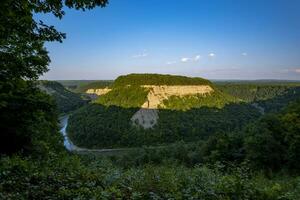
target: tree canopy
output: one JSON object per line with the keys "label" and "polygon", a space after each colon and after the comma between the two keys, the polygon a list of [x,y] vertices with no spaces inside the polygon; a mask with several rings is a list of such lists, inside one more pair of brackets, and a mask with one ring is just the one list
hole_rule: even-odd
{"label": "tree canopy", "polygon": [[[45,117],[50,114],[45,112],[51,111],[54,115],[55,109],[50,108],[54,106],[46,94],[42,93],[37,87],[36,81],[43,73],[47,72],[50,61],[47,50],[44,46],[45,42],[51,42],[55,41],[62,42],[66,35],[56,30],[54,26],[45,24],[43,21],[36,21],[33,16],[37,13],[50,13],[60,19],[65,15],[64,8],[71,8],[83,10],[91,9],[97,7],[103,7],[107,5],[107,0],[17,0],[2,0],[0,10],[0,107],[0,119],[1,123],[0,128],[1,153],[14,152],[19,150],[30,149],[33,144],[32,140],[38,135],[42,135],[41,131],[46,131],[41,129],[37,131],[33,124],[38,121],[41,122],[40,126],[48,127],[43,125],[44,122],[50,122]],[[52,118],[53,127],[55,126],[57,118]],[[8,143],[10,147],[6,147]]]}

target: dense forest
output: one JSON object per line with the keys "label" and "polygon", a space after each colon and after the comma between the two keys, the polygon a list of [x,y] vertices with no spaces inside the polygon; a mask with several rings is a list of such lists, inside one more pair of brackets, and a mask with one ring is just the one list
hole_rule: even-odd
{"label": "dense forest", "polygon": [[249,124],[239,131],[221,132],[205,140],[190,143],[180,142],[158,148],[145,147],[118,154],[105,156],[95,154],[83,155],[50,154],[47,159],[21,158],[17,156],[9,157],[1,157],[0,167],[1,172],[0,177],[1,197],[5,198],[20,199],[24,198],[37,199],[42,196],[51,199],[71,199],[75,198],[88,199],[92,198],[101,199],[201,199],[259,199],[263,200],[284,199],[291,199],[296,200],[300,198],[299,165],[300,130],[299,126],[300,100],[290,104],[279,113],[266,115],[256,121]]}
{"label": "dense forest", "polygon": [[[62,19],[66,10],[75,9],[84,11],[107,5],[107,0],[73,1],[49,0],[40,1],[30,0],[17,1],[13,0],[2,0],[0,10],[0,179],[0,199],[101,199],[105,200],[126,199],[199,199],[213,200],[218,199],[300,200],[300,107],[299,88],[294,86],[285,91],[269,88],[258,94],[251,92],[226,88],[220,90],[238,101],[224,104],[214,107],[206,106],[185,110],[160,110],[160,123],[152,130],[144,130],[133,127],[128,123],[128,119],[138,108],[126,106],[132,101],[134,106],[140,104],[144,96],[136,100],[130,99],[125,103],[113,100],[114,93],[109,94],[103,106],[98,102],[85,105],[72,113],[69,126],[70,135],[77,144],[95,147],[148,145],[140,148],[131,148],[107,154],[86,152],[67,152],[63,145],[63,138],[59,131],[59,112],[68,112],[81,104],[78,95],[70,93],[55,82],[41,82],[37,79],[49,70],[50,57],[45,47],[46,42],[62,42],[66,35],[56,30],[55,27],[36,20],[36,15],[51,14],[56,18]],[[178,80],[169,82],[162,76],[156,75],[155,80],[148,81],[147,84],[157,83],[158,79],[163,84],[182,84],[187,79],[178,76]],[[190,84],[208,84],[206,80],[195,78]],[[145,92],[138,89],[129,91],[129,96]],[[141,84],[141,78],[133,78],[135,86]],[[83,131],[73,136],[75,125]],[[92,126],[108,132],[96,132]],[[129,83],[126,79],[115,85]],[[264,112],[260,110],[257,106],[263,106]],[[112,106],[118,103],[124,107]],[[147,146],[154,143],[160,146]],[[115,103],[109,105],[109,100]]]}
{"label": "dense forest", "polygon": [[[273,112],[277,112],[284,108],[290,102],[300,97],[300,87],[293,85],[278,84],[273,85],[259,84],[253,85],[228,83],[215,86],[211,84],[214,89],[213,93],[202,95],[172,96],[163,101],[164,108],[158,110],[159,122],[150,129],[137,128],[136,126],[132,126],[131,118],[139,109],[142,104],[146,101],[148,90],[130,82],[131,81],[143,85],[141,77],[147,77],[151,80],[156,80],[161,77],[168,83],[176,82],[178,76],[152,74],[146,75],[131,74],[117,79],[113,84],[116,84],[110,92],[101,96],[91,104],[80,109],[73,113],[70,117],[67,132],[74,143],[81,147],[94,148],[140,147],[144,145],[163,145],[179,141],[189,142],[206,139],[220,132],[237,131],[241,130],[246,124],[258,119],[261,115]],[[126,80],[126,85],[121,87],[118,83],[118,79]],[[189,83],[195,79],[180,76],[180,80],[188,80]],[[150,84],[158,84],[156,81]]]}
{"label": "dense forest", "polygon": [[149,90],[145,88],[143,88],[139,86],[126,86],[124,87],[117,87],[112,90],[106,94],[97,99],[95,102],[103,105],[108,106],[112,105],[126,108],[130,108],[139,107],[146,101]]}
{"label": "dense forest", "polygon": [[206,138],[211,135],[219,131],[229,131],[240,128],[248,122],[260,116],[260,113],[252,106],[244,104],[231,104],[226,106],[221,109],[205,107],[183,111],[174,111],[166,109],[159,110],[159,123],[152,129],[146,129],[133,127],[130,119],[139,108],[125,108],[114,106],[107,107],[99,104],[92,104],[78,110],[72,114],[69,120],[69,124],[67,130],[72,141],[77,145],[90,148],[135,147],[145,145],[160,145],[181,140],[186,141],[193,141]]}
{"label": "dense forest", "polygon": [[216,88],[215,88],[214,92],[210,94],[206,95],[199,95],[201,94],[195,95],[190,95],[181,97],[177,96],[172,96],[169,98],[163,101],[163,105],[164,105],[166,109],[177,110],[188,110],[194,108],[209,107],[222,109],[227,104],[240,102],[240,99],[232,96],[220,91]]}
{"label": "dense forest", "polygon": [[271,99],[277,96],[285,94],[290,88],[300,87],[300,83],[283,83],[285,82],[279,83],[268,83],[270,82],[264,83],[246,83],[227,83],[220,83],[216,82],[216,87],[217,85],[218,89],[230,95],[240,99],[246,102],[250,102],[264,100]]}
{"label": "dense forest", "polygon": [[127,74],[129,75],[119,76],[115,81],[114,80],[113,87],[123,87],[129,85],[181,85],[211,85],[211,82],[205,79],[204,79],[197,77],[193,78],[182,76],[171,75],[153,74]]}

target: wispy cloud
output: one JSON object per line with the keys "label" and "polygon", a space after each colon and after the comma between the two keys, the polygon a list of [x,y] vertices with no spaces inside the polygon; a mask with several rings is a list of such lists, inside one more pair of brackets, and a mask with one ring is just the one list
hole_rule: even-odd
{"label": "wispy cloud", "polygon": [[138,58],[147,57],[148,55],[148,54],[145,49],[143,52],[138,54],[132,55],[132,58]]}
{"label": "wispy cloud", "polygon": [[187,57],[183,57],[182,59],[181,57],[181,62],[187,62],[191,60],[191,59]]}
{"label": "wispy cloud", "polygon": [[211,57],[215,57],[215,53],[209,53],[208,56]]}
{"label": "wispy cloud", "polygon": [[176,64],[178,62],[174,61],[167,61],[166,64],[169,65]]}
{"label": "wispy cloud", "polygon": [[249,55],[245,52],[244,52],[240,55],[245,56]]}
{"label": "wispy cloud", "polygon": [[193,62],[194,61],[195,62],[199,60],[200,60],[201,56],[199,55],[197,55],[193,57],[183,57],[179,60],[182,62]]}
{"label": "wispy cloud", "polygon": [[196,55],[194,58],[194,61],[196,61],[200,60],[201,56],[200,55]]}

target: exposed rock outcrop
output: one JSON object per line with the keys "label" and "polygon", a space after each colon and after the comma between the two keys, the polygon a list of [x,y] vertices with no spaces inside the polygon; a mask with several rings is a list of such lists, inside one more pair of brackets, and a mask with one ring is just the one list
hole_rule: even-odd
{"label": "exposed rock outcrop", "polygon": [[213,92],[213,88],[211,86],[207,85],[178,85],[174,86],[164,85],[144,85],[141,87],[147,88],[151,89],[150,90],[147,96],[147,101],[140,107],[144,108],[153,109],[157,109],[159,105],[162,109],[164,107],[163,102],[163,100],[167,99],[171,96],[182,96],[200,94],[204,95]]}
{"label": "exposed rock outcrop", "polygon": [[111,91],[111,89],[106,87],[107,88],[95,89],[89,89],[85,92],[88,94],[94,94],[99,95],[97,96],[103,95]]}
{"label": "exposed rock outcrop", "polygon": [[141,106],[141,109],[134,114],[131,119],[134,125],[141,126],[146,129],[151,128],[157,123],[158,119],[158,108],[164,108],[163,101],[171,96],[182,96],[199,94],[204,95],[213,92],[213,88],[208,85],[184,85],[180,86],[176,85],[177,86],[159,85],[143,85],[142,87],[150,89],[148,94],[146,102]]}
{"label": "exposed rock outcrop", "polygon": [[133,124],[133,125],[137,126],[141,126],[146,129],[151,128],[156,124],[159,117],[158,114],[158,110],[156,109],[148,109],[142,108],[136,112],[132,117],[131,120]]}

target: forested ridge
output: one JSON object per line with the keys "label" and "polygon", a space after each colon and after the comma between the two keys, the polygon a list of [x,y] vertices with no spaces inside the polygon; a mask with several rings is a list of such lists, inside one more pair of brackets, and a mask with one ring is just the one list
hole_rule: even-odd
{"label": "forested ridge", "polygon": [[277,83],[262,83],[264,84],[256,83],[227,83],[220,83],[216,82],[216,85],[219,90],[232,96],[240,99],[246,102],[251,102],[255,101],[271,99],[275,97],[280,95],[284,95],[289,89],[300,87],[300,83],[283,83],[285,82]]}
{"label": "forested ridge", "polygon": [[134,86],[141,85],[211,85],[211,82],[205,79],[197,77],[193,78],[189,77],[174,75],[153,74],[127,74],[129,75],[119,76],[115,81],[114,80],[113,87],[122,87],[130,85],[136,85]]}
{"label": "forested ridge", "polygon": [[73,92],[78,93],[84,93],[89,89],[98,89],[112,86],[113,80],[58,80],[55,82],[58,82],[64,86],[64,87]]}

